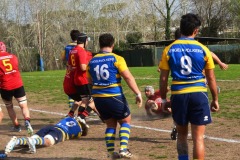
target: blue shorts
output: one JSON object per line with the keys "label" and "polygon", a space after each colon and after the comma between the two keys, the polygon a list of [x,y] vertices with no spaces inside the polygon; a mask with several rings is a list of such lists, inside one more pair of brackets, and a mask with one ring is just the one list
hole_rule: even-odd
{"label": "blue shorts", "polygon": [[208,124],[212,122],[211,118],[210,107],[208,101],[208,97],[207,92],[196,92],[194,93],[182,94],[172,95],[171,98],[172,116],[174,121],[179,125],[186,125],[190,122],[191,124],[200,125],[204,125]]}
{"label": "blue shorts", "polygon": [[112,118],[119,120],[123,119],[129,116],[130,114],[130,110],[128,104],[124,95],[120,96],[110,97],[95,97],[94,99],[95,105],[103,120],[106,120]]}
{"label": "blue shorts", "polygon": [[34,134],[36,134],[41,137],[43,137],[47,135],[51,135],[54,139],[55,140],[55,144],[59,143],[60,142],[64,141],[63,138],[64,137],[62,132],[58,129],[57,130],[56,126],[49,126],[45,127],[41,129],[37,132]]}

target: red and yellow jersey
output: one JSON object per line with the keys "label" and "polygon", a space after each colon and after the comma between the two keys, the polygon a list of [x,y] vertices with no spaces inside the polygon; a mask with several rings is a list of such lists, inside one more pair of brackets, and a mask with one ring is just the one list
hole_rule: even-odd
{"label": "red and yellow jersey", "polygon": [[82,71],[80,67],[81,64],[85,64],[87,65],[92,57],[92,56],[91,52],[87,51],[83,48],[79,46],[76,46],[75,48],[70,51],[70,53],[68,63],[74,71],[74,84],[77,85],[83,85],[88,84],[88,80],[86,76],[86,71]]}
{"label": "red and yellow jersey", "polygon": [[201,72],[205,69],[211,69],[215,68],[211,53],[208,48],[192,38],[180,38],[164,49],[161,60],[159,64],[159,68],[166,70],[170,70],[171,72],[172,81],[171,90],[171,94],[181,94],[195,92],[206,92],[207,88],[205,82],[205,75]]}
{"label": "red and yellow jersey", "polygon": [[18,61],[17,57],[13,54],[12,54],[5,52],[1,52],[0,55],[0,79],[1,85],[0,85],[2,89],[8,90],[12,90],[20,87],[23,86],[22,78],[21,77],[18,66]]}
{"label": "red and yellow jersey", "polygon": [[64,76],[63,86],[64,92],[68,95],[75,94],[76,92],[76,90],[74,84],[74,73],[70,67],[68,67],[66,71],[65,78]]}

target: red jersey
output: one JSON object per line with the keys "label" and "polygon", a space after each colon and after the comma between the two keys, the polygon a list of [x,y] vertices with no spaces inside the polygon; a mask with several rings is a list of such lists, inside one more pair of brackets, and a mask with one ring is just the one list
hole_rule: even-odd
{"label": "red jersey", "polygon": [[18,61],[17,57],[13,54],[11,54],[7,52],[0,52],[0,81],[1,85],[0,85],[2,89],[8,90],[12,90],[20,87],[23,86],[23,82],[18,68]]}
{"label": "red jersey", "polygon": [[63,83],[64,92],[68,95],[75,94],[76,92],[76,90],[74,84],[74,72],[69,68],[67,68]]}
{"label": "red jersey", "polygon": [[[154,92],[154,95],[150,96],[152,97],[149,97],[147,101],[149,100],[153,100],[158,106],[158,110],[155,112],[160,113],[162,113],[161,105],[162,99],[160,95],[160,90],[158,90]],[[146,109],[149,107],[145,106]]]}
{"label": "red jersey", "polygon": [[68,63],[74,70],[74,84],[79,86],[82,85],[88,84],[88,80],[87,78],[86,71],[82,71],[80,67],[81,64],[88,64],[92,56],[91,52],[87,51],[83,48],[79,46],[77,46],[72,50],[71,51],[69,57]]}

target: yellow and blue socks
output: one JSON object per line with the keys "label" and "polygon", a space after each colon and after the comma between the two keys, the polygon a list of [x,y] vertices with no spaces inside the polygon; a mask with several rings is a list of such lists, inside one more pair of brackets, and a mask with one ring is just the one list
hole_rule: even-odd
{"label": "yellow and blue socks", "polygon": [[27,138],[25,137],[20,137],[22,138],[17,138],[16,145],[27,145]]}
{"label": "yellow and blue socks", "polygon": [[108,153],[110,153],[110,154],[114,152],[114,145],[115,139],[116,129],[114,128],[107,128],[105,132],[105,140],[107,148]]}
{"label": "yellow and blue socks", "polygon": [[128,147],[128,143],[130,135],[130,128],[131,128],[130,124],[125,123],[124,122],[121,126],[119,133],[120,141],[120,147],[121,149],[119,150],[126,150]]}
{"label": "yellow and blue socks", "polygon": [[35,140],[34,141],[34,144],[37,145],[44,145],[45,143],[45,141],[43,137],[35,137],[31,139]]}

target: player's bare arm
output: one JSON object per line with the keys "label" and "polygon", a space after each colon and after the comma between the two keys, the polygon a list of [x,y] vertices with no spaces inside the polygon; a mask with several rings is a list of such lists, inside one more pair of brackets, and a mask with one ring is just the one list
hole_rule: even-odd
{"label": "player's bare arm", "polygon": [[163,111],[164,112],[170,112],[170,108],[166,108],[166,105],[165,105],[167,101],[166,102],[166,97],[168,90],[168,82],[169,70],[166,70],[162,69],[161,71],[160,78],[160,82],[159,87],[160,85],[160,92],[161,90],[160,94],[162,99],[162,105],[161,103]]}
{"label": "player's bare arm", "polygon": [[141,93],[138,87],[134,78],[129,70],[126,70],[120,73],[121,75],[124,79],[130,88],[136,95],[136,102],[138,105],[138,107],[141,107],[142,105],[142,98]]}
{"label": "player's bare arm", "polygon": [[205,69],[205,72],[208,83],[208,85],[212,95],[211,109],[214,113],[215,112],[219,110],[218,98],[218,95],[216,81],[214,71],[213,69]]}
{"label": "player's bare arm", "polygon": [[222,62],[217,55],[212,52],[211,52],[213,59],[219,66],[222,70],[227,70],[228,69],[228,65]]}

